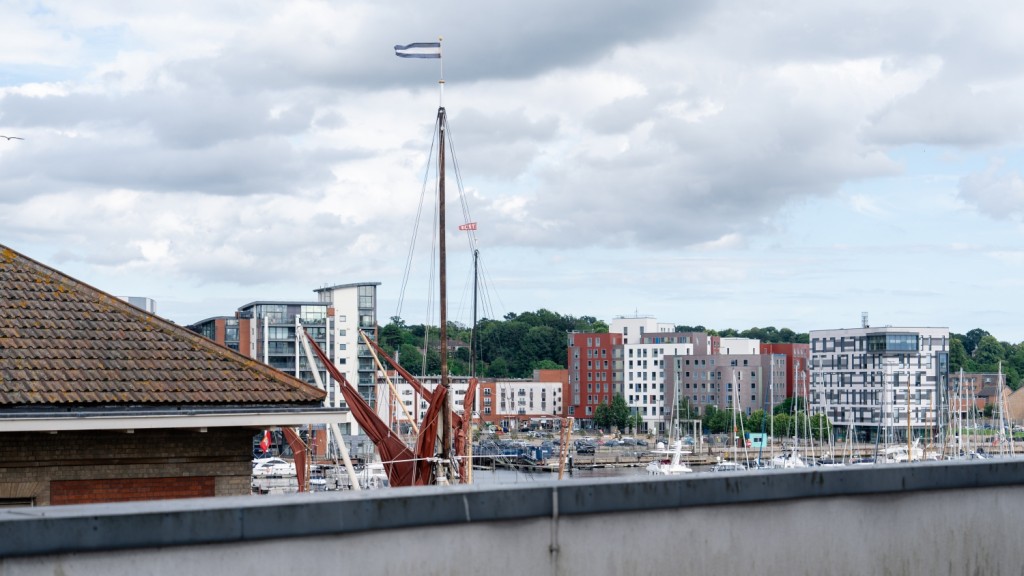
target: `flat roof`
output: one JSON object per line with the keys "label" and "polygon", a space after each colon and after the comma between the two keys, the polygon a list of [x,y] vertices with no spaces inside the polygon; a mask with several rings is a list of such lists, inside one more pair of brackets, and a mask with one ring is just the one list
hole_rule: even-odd
{"label": "flat roof", "polygon": [[942,462],[726,473],[696,473],[674,477],[611,478],[504,485],[465,485],[260,496],[245,496],[6,509],[0,511],[0,557],[82,553],[95,551],[246,542],[446,525],[466,525],[537,518],[684,509],[709,506],[792,501],[802,499],[1015,486],[1024,484],[1024,459],[1009,459],[972,462]]}
{"label": "flat roof", "polygon": [[381,282],[357,282],[355,283],[342,284],[331,286],[327,286],[315,289],[313,291],[318,292],[331,291],[337,289],[349,288],[363,286],[377,286],[381,285]]}

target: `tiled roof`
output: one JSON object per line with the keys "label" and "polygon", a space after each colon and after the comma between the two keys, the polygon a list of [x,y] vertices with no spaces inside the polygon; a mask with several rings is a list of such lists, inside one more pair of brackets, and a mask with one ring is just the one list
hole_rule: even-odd
{"label": "tiled roof", "polygon": [[210,405],[305,405],[322,402],[325,393],[297,379],[234,352],[192,332],[73,279],[0,245],[0,406],[53,405]]}

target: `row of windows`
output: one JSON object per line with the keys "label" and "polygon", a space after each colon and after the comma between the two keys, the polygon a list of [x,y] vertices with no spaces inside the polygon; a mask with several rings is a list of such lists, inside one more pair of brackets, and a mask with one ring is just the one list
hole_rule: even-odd
{"label": "row of windows", "polygon": [[812,368],[827,369],[884,370],[890,367],[897,370],[914,368],[923,369],[929,369],[933,367],[933,354],[897,354],[893,356],[885,357],[875,354],[834,354],[830,355],[816,354],[811,359]]}
{"label": "row of windows", "polygon": [[649,372],[650,376],[648,379],[648,372],[636,372],[634,377],[634,372],[627,372],[627,380],[632,380],[636,379],[643,380],[656,380],[664,378],[664,372],[662,371],[660,372]]}
{"label": "row of windows", "polygon": [[[709,385],[706,383],[700,383],[700,389],[721,389],[721,384],[713,383]],[[749,388],[753,391],[757,386],[756,382],[750,382]],[[684,383],[684,389],[691,389],[691,383]],[[727,383],[725,390],[732,390],[732,383]],[[742,384],[737,382],[737,390],[742,390]],[[698,387],[697,383],[693,383],[692,389],[697,389]]]}
{"label": "row of windows", "polygon": [[[722,380],[723,376],[721,371],[714,372],[712,371],[698,371],[693,373],[693,377],[700,380]],[[743,380],[743,372],[734,372],[735,380]],[[757,375],[756,371],[752,371],[750,374],[750,379],[756,379]],[[687,378],[691,378],[691,373],[687,371],[682,373]],[[680,372],[676,372],[676,378],[681,379]]]}
{"label": "row of windows", "polygon": [[[648,364],[647,360],[639,360],[635,363],[637,368],[648,368]],[[664,362],[660,360],[651,361],[654,367],[664,367]],[[630,369],[634,368],[634,363],[631,359],[628,363],[628,368]]]}
{"label": "row of windows", "polygon": [[[648,383],[636,383],[636,390],[645,392],[648,391]],[[651,383],[650,385],[652,390],[657,386],[660,391],[664,391],[665,386],[664,383]],[[634,385],[631,381],[627,386],[629,390],[634,390]]]}
{"label": "row of windows", "polygon": [[922,350],[934,350],[947,351],[948,338],[944,336],[940,337],[924,336],[914,333],[883,333],[857,336],[814,338],[811,342],[811,352],[831,352],[835,351],[846,352],[866,351],[877,352],[906,352]]}
{"label": "row of windows", "polygon": [[651,404],[659,402],[664,402],[664,394],[659,395],[655,394],[649,395],[629,395],[627,398],[627,403],[631,405],[635,403],[646,404]]}

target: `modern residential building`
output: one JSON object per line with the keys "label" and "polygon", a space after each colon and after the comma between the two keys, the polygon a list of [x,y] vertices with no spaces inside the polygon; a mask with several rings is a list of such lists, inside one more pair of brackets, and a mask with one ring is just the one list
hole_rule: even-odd
{"label": "modern residential building", "polygon": [[586,428],[591,426],[596,407],[602,404],[610,404],[615,393],[621,391],[622,373],[622,335],[618,333],[581,333],[573,332],[568,335],[567,359],[570,396],[564,401],[567,408],[567,416],[575,417],[580,427]]}
{"label": "modern residential building", "polygon": [[[566,382],[568,378],[568,370],[536,370],[533,379],[480,379],[471,412],[475,423],[482,425],[491,425],[511,430],[527,427],[555,428],[555,423],[563,417]],[[391,385],[383,381],[380,386],[381,396],[378,400],[379,405],[386,406],[381,415],[387,422],[398,423],[398,429],[403,433],[409,433],[409,420],[421,422],[428,407],[428,400],[420,395],[406,380],[396,373],[388,371]],[[464,400],[470,380],[468,376],[450,376],[449,381],[453,397],[453,410],[460,414],[466,414]],[[431,391],[440,385],[440,376],[416,377],[424,387]],[[397,394],[398,402],[390,392],[392,385]]]}
{"label": "modern residential building", "polygon": [[671,356],[665,359],[666,369],[665,383],[666,393],[666,406],[671,406],[681,398],[685,398],[691,408],[705,414],[710,405],[722,410],[733,409],[748,415],[759,409],[767,411],[785,398],[784,382],[787,369],[786,356],[781,354],[760,354],[760,342],[754,339],[740,338],[720,338],[695,332],[696,350],[692,355]]}
{"label": "modern residential building", "polygon": [[950,338],[948,328],[922,327],[888,327],[876,328],[864,325],[860,328],[810,331],[811,385],[810,405],[812,410],[825,412],[833,426],[850,428],[862,439],[906,439],[908,424],[913,436],[928,436],[943,428],[948,398],[948,358]]}
{"label": "modern residential building", "polygon": [[621,334],[623,343],[625,344],[638,342],[641,337],[649,333],[668,333],[673,332],[675,328],[673,324],[663,323],[659,323],[654,316],[644,316],[637,315],[633,316],[618,316],[613,319],[608,332],[612,333]]}
{"label": "modern residential building", "polygon": [[[423,396],[396,371],[390,369],[383,373],[378,373],[377,395],[373,402],[378,408],[377,412],[384,421],[404,434],[408,434],[412,427],[409,422],[415,422],[417,426],[421,423],[429,405],[429,399]],[[468,376],[459,376],[451,375],[448,379],[453,400],[452,405],[455,412],[461,414],[465,413],[464,399],[470,379]],[[440,383],[440,375],[418,376],[417,380],[428,390],[433,391]]]}
{"label": "modern residential building", "polygon": [[[192,330],[231,349],[311,384],[316,382],[305,356],[305,351],[296,337],[298,326],[313,336],[319,346],[326,350],[328,346],[327,305],[315,302],[257,301],[241,306],[232,317],[223,316],[206,319],[190,326]],[[328,386],[328,405],[340,407],[340,395],[333,386]],[[322,382],[328,382],[327,372],[321,368],[320,377]]]}
{"label": "modern residential building", "polygon": [[794,343],[762,343],[759,350],[763,354],[780,354],[786,356],[786,364],[789,368],[785,374],[785,397],[790,398],[796,396],[807,398],[809,393],[810,377],[810,344]]}
{"label": "modern residential building", "polygon": [[376,381],[376,368],[369,348],[362,339],[360,332],[364,333],[370,340],[377,340],[377,288],[380,282],[361,282],[325,287],[316,290],[320,302],[330,306],[329,316],[332,320],[333,336],[328,355],[350,383],[358,387],[359,392],[365,398],[371,398]]}
{"label": "modern residential building", "polygon": [[665,332],[648,332],[634,339],[634,343],[623,344],[624,388],[623,394],[630,409],[643,420],[639,427],[640,432],[663,430],[667,421],[671,416],[671,402],[666,404],[665,380],[665,366],[666,358],[694,355],[695,346],[707,350],[709,340],[706,334]]}
{"label": "modern residential building", "polygon": [[[240,307],[233,316],[224,316],[205,319],[188,327],[192,330],[243,354],[313,384],[316,380],[310,367],[304,347],[296,335],[308,333],[325,352],[346,379],[372,404],[376,370],[367,346],[361,339],[360,330],[372,339],[376,339],[376,288],[379,282],[341,285],[317,289],[318,301],[256,301]],[[345,406],[337,385],[321,366],[320,377],[328,392],[328,405],[335,407]]]}

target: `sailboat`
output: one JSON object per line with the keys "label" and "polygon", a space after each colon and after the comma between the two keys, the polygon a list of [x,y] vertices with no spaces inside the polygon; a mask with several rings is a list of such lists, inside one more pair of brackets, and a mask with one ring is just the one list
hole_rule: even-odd
{"label": "sailboat", "polygon": [[674,403],[670,424],[669,444],[667,448],[656,449],[651,452],[661,457],[651,461],[646,468],[646,472],[650,475],[661,476],[682,475],[693,471],[681,459],[683,454],[690,454],[690,450],[684,450],[679,418],[679,406],[678,385],[673,397]]}
{"label": "sailboat", "polygon": [[[445,148],[448,129],[446,110],[442,101],[437,110],[436,124],[438,148],[437,165],[439,289],[440,359],[440,384],[431,391],[371,339],[366,340],[367,344],[411,385],[429,404],[420,424],[414,445],[410,447],[380,416],[346,379],[308,335],[308,339],[320,361],[337,382],[353,416],[376,446],[390,486],[447,485],[468,480],[470,466],[466,455],[470,445],[470,423],[477,382],[475,378],[471,379],[464,397],[465,415],[453,412],[448,363],[446,253],[445,174],[446,162]],[[405,58],[441,58],[441,41],[424,42],[394,47],[397,56]],[[443,70],[439,83],[443,94]]]}

